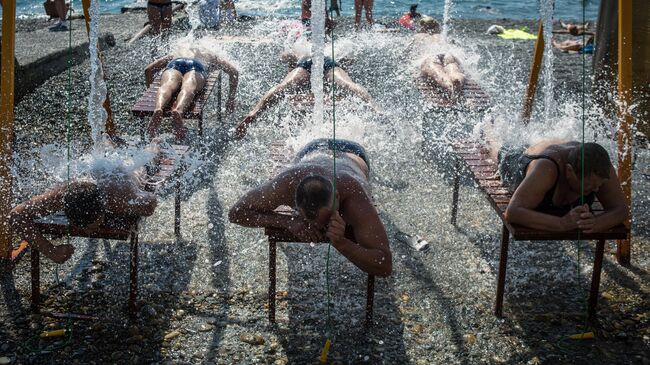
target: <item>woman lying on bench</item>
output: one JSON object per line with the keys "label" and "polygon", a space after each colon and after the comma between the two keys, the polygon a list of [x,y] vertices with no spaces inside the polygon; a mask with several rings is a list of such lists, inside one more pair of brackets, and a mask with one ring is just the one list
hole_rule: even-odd
{"label": "woman lying on bench", "polygon": [[[515,191],[505,212],[505,218],[508,222],[546,231],[566,231],[578,229],[586,233],[603,231],[622,223],[628,218],[628,208],[616,172],[605,149],[596,143],[583,143],[568,141],[548,140],[529,147],[514,148],[507,146],[501,147],[498,153],[499,170],[503,184]],[[594,215],[590,208],[596,197],[605,209],[602,214]]]}
{"label": "woman lying on bench", "polygon": [[[290,51],[283,53],[280,58],[283,63],[287,64],[289,68],[289,72],[281,82],[266,92],[254,107],[239,124],[236,129],[235,138],[240,139],[244,137],[248,126],[254,122],[260,113],[272,106],[279,101],[282,96],[292,91],[304,92],[309,91],[311,74],[313,62],[309,44],[305,43],[297,42]],[[340,63],[345,62],[341,60],[334,61],[330,56],[324,56],[324,76],[328,82],[334,81],[336,87],[346,92],[357,96],[368,103],[376,112],[383,114],[383,110],[379,107],[372,97],[365,88],[352,80]],[[325,48],[332,47],[326,45]]]}
{"label": "woman lying on bench", "polygon": [[[48,258],[57,263],[62,263],[69,259],[74,251],[74,247],[69,244],[54,245],[41,234],[36,227],[35,219],[48,216],[63,211],[71,225],[91,229],[102,224],[104,215],[119,216],[150,216],[154,211],[157,205],[156,196],[151,193],[143,191],[145,170],[144,166],[128,173],[124,166],[120,166],[111,171],[92,172],[93,180],[78,179],[59,185],[16,206],[10,213],[10,224],[15,235],[33,245]],[[151,144],[145,153],[150,153],[154,158],[158,153],[158,144]]]}
{"label": "woman lying on bench", "polygon": [[204,87],[211,68],[224,70],[229,76],[229,95],[226,107],[227,113],[232,113],[235,108],[235,97],[238,84],[238,70],[230,63],[220,58],[217,54],[202,47],[178,47],[173,53],[156,60],[147,66],[145,70],[145,76],[147,88],[154,82],[154,77],[158,71],[164,68],[161,76],[160,87],[157,93],[155,108],[151,121],[148,127],[148,135],[150,139],[156,136],[164,114],[163,110],[171,100],[173,95],[178,92],[175,104],[171,109],[171,113],[175,137],[179,143],[185,140],[186,130],[183,126],[183,115],[196,96]]}

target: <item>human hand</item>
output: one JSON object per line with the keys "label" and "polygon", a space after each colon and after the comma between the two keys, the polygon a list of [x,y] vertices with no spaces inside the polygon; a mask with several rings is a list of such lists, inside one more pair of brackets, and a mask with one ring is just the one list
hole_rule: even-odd
{"label": "human hand", "polygon": [[308,221],[300,217],[293,217],[286,228],[298,239],[310,242],[317,242],[322,241],[323,237],[323,227],[317,223]]}
{"label": "human hand", "polygon": [[572,230],[578,228],[582,228],[578,226],[583,214],[591,214],[589,210],[589,205],[585,204],[574,208],[565,215],[563,216],[562,223],[564,227],[564,230]]}
{"label": "human hand", "polygon": [[341,242],[345,237],[345,230],[346,224],[339,214],[337,209],[332,214],[328,225],[326,234],[333,244]]}
{"label": "human hand", "polygon": [[596,230],[595,224],[596,222],[595,215],[590,211],[587,206],[587,211],[580,214],[580,218],[577,223],[579,228],[585,233],[594,233]]}

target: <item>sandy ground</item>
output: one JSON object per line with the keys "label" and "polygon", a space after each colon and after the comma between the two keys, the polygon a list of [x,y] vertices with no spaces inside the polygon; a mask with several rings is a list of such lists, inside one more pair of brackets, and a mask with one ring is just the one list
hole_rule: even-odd
{"label": "sandy ground", "polygon": [[[483,116],[461,112],[434,114],[421,102],[411,74],[413,66],[400,55],[408,35],[363,33],[353,36],[346,18],[340,32],[358,50],[347,72],[393,113],[391,118],[375,118],[360,102],[342,102],[337,115],[337,136],[356,137],[369,149],[373,172],[373,193],[392,244],[394,274],[377,280],[373,326],[363,327],[366,276],[335,251],[331,258],[331,363],[416,364],[625,363],[650,364],[650,254],[646,218],[648,210],[647,150],[640,149],[634,176],[632,263],[628,268],[616,264],[614,243],[607,243],[597,323],[585,322],[585,309],[593,259],[593,242],[514,242],[510,247],[503,320],[493,316],[499,248],[500,223],[483,197],[472,184],[462,185],[458,229],[450,224],[451,192],[448,164],[431,150],[433,138],[467,133]],[[0,310],[0,356],[16,363],[150,363],[289,364],[316,363],[327,334],[325,274],[326,245],[281,244],[278,253],[278,324],[268,324],[266,302],[268,251],[262,231],[238,227],[227,222],[227,212],[242,192],[266,180],[270,175],[269,144],[284,139],[289,145],[305,142],[307,119],[295,114],[285,102],[267,112],[243,142],[230,141],[230,130],[266,89],[281,80],[286,70],[275,61],[281,47],[273,34],[278,21],[262,20],[218,32],[224,51],[242,72],[237,112],[218,126],[214,97],[205,112],[205,136],[201,139],[193,132],[187,172],[183,174],[182,241],[173,238],[173,194],[164,190],[155,215],[147,219],[141,234],[139,310],[135,320],[126,315],[129,252],[127,243],[75,238],[76,254],[63,266],[42,260],[43,314],[29,314],[29,259],[25,259],[2,284],[3,300]],[[71,68],[71,88],[65,73],[52,78],[16,106],[16,200],[23,199],[58,179],[46,172],[65,162],[65,155],[43,151],[61,151],[69,124],[74,157],[88,148],[87,103],[89,62]],[[514,120],[520,108],[534,42],[505,41],[483,34],[489,22],[465,20],[454,23],[453,39],[464,51],[468,73],[480,82],[496,103],[490,112]],[[142,40],[129,49],[125,44],[124,16],[102,16],[103,30],[115,33],[119,43],[104,53],[111,100],[121,134],[138,136],[140,121],[130,116],[130,108],[144,89],[142,67],[165,50],[161,42]],[[574,123],[581,100],[582,56],[556,53],[555,94],[560,115],[548,129]],[[391,237],[399,230],[422,235],[432,244],[428,252],[416,252]],[[59,320],[47,315],[53,312],[82,313],[97,316],[96,320]],[[69,335],[57,340],[37,340],[42,329],[68,328]],[[573,341],[568,336],[588,329],[597,333],[594,340]],[[45,24],[32,20],[18,26],[24,37]],[[612,128],[594,128],[593,117],[587,124],[602,140]],[[188,33],[188,21],[176,22],[175,37]],[[498,24],[534,27],[535,23],[502,20]],[[129,22],[144,23],[144,15],[129,15]],[[543,113],[538,102],[535,119]],[[66,115],[66,100],[72,111]],[[312,134],[327,134],[327,128]],[[591,72],[588,58],[585,73]]]}

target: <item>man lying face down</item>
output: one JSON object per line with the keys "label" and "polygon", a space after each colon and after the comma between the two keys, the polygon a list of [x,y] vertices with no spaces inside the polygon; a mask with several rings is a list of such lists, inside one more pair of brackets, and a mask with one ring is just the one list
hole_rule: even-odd
{"label": "man lying face down", "polygon": [[[232,207],[229,213],[230,221],[246,227],[273,227],[286,229],[293,233],[298,239],[316,242],[327,238],[337,250],[363,271],[373,275],[388,276],[392,270],[392,258],[387,235],[370,197],[368,177],[369,171],[369,163],[364,148],[357,143],[345,140],[317,139],[304,146],[296,155],[293,165],[263,185],[248,192]],[[273,211],[282,205],[295,207],[296,212],[293,216],[278,214]],[[336,154],[336,176],[333,171],[333,150]],[[346,236],[346,227],[351,230],[352,236]],[[336,190],[331,182],[336,179]]]}
{"label": "man lying face down", "polygon": [[[551,231],[566,231],[579,229],[586,233],[601,232],[626,221],[629,209],[625,200],[619,180],[606,150],[596,143],[583,143],[572,141],[548,140],[529,147],[514,148],[506,146],[501,147],[498,154],[500,175],[504,182],[514,193],[505,213],[505,219],[509,222],[533,228]],[[596,197],[605,209],[602,214],[594,215],[590,208]]]}
{"label": "man lying face down", "polygon": [[[99,226],[103,223],[105,215],[120,216],[148,216],[152,215],[157,205],[157,199],[155,195],[142,190],[144,186],[143,177],[146,168],[142,167],[128,173],[122,168],[107,172],[96,177],[94,181],[84,180],[75,180],[56,186],[42,194],[35,196],[13,208],[10,214],[10,223],[14,235],[36,247],[48,258],[57,263],[62,263],[68,260],[74,252],[74,247],[70,244],[54,245],[39,232],[33,220],[63,211],[72,225],[88,229]],[[158,147],[153,144],[150,148],[157,153]]]}

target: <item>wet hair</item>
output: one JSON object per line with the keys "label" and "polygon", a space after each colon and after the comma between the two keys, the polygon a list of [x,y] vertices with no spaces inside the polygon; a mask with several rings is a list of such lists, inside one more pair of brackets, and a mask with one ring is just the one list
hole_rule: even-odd
{"label": "wet hair", "polygon": [[303,211],[307,219],[315,219],[318,213],[321,208],[329,206],[332,197],[333,189],[332,183],[327,179],[319,175],[309,175],[302,180],[298,185],[295,196],[296,206]]}
{"label": "wet hair", "polygon": [[67,189],[65,190],[63,199],[64,203],[64,211],[70,223],[74,225],[83,227],[95,222],[100,216],[104,214],[104,203],[99,189],[96,184],[89,182],[75,182],[68,185]]}
{"label": "wet hair", "polygon": [[418,4],[413,4],[410,6],[410,10],[409,12],[412,17],[416,17],[417,18],[421,17],[421,14],[417,12],[417,10]]}
{"label": "wet hair", "polygon": [[[579,178],[581,177],[583,172],[585,177],[588,177],[594,175],[604,179],[610,178],[610,170],[611,162],[608,152],[600,145],[596,143],[585,143],[583,144],[579,144],[569,152],[567,160]],[[582,151],[584,148],[584,171],[583,168]]]}
{"label": "wet hair", "polygon": [[429,16],[423,16],[420,21],[420,26],[421,26],[423,30],[431,31],[433,33],[440,33],[441,30],[440,25],[435,19]]}

